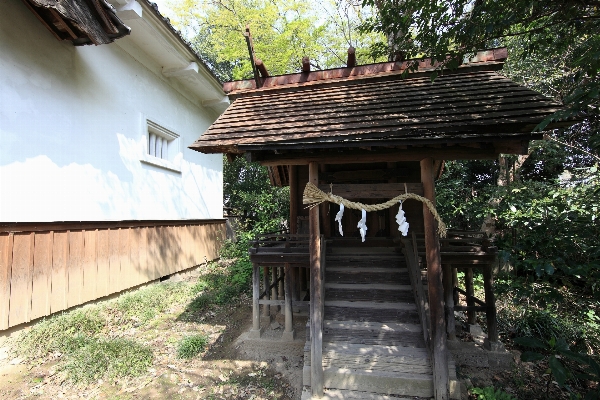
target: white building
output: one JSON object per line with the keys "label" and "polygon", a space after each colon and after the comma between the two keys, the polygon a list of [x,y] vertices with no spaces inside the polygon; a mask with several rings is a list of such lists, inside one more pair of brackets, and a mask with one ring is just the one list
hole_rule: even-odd
{"label": "white building", "polygon": [[221,85],[191,48],[149,2],[112,0],[115,10],[107,3],[88,0],[33,1],[0,0],[0,149],[0,331],[38,318],[193,266],[215,257],[225,224],[222,215],[222,156],[201,154],[187,148],[229,105]]}

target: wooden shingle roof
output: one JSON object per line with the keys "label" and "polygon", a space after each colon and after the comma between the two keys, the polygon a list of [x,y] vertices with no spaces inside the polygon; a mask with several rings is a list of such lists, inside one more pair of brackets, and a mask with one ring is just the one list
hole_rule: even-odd
{"label": "wooden shingle roof", "polygon": [[[492,142],[500,140],[529,140],[534,127],[546,117],[559,109],[561,105],[496,73],[503,65],[496,60],[485,60],[476,63],[466,64],[454,71],[446,72],[431,82],[433,69],[430,65],[415,73],[401,74],[404,70],[367,66],[376,73],[336,77],[331,72],[326,79],[300,80],[301,75],[268,78],[263,88],[245,87],[243,83],[225,85],[234,101],[225,112],[190,148],[205,153],[235,153],[269,151],[292,151],[312,149],[391,147],[400,146],[444,145],[474,142]],[[279,80],[280,84],[272,83],[268,79]]]}

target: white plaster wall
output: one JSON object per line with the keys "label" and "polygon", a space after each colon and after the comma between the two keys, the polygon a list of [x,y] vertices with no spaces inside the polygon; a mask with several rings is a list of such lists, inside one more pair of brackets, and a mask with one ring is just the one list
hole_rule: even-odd
{"label": "white plaster wall", "polygon": [[[204,155],[186,148],[214,121],[214,113],[196,106],[174,89],[170,81],[159,74],[160,65],[142,65],[115,43],[109,45],[76,47],[67,42],[59,42],[22,3],[11,0],[0,0],[0,145],[0,222],[88,221],[97,220],[222,218],[222,155]],[[180,135],[182,157],[180,173],[139,162],[146,150],[146,117]]]}

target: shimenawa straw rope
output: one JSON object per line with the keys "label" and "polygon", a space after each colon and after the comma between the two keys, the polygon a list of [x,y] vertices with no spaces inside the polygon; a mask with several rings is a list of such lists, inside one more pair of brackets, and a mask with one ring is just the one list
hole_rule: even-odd
{"label": "shimenawa straw rope", "polygon": [[401,201],[412,199],[424,203],[433,215],[438,224],[437,231],[440,237],[446,237],[446,233],[447,229],[434,206],[428,199],[413,193],[408,193],[397,196],[383,203],[375,204],[365,204],[358,202],[353,202],[331,193],[325,193],[313,184],[309,182],[304,189],[303,198],[303,204],[307,204],[310,209],[326,201],[338,204],[342,204],[347,208],[358,210],[364,210],[368,212],[380,211],[391,207]]}

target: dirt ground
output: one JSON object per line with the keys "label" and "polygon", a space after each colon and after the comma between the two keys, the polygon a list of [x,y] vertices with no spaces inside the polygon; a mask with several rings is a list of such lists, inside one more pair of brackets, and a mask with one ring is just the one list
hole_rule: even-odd
{"label": "dirt ground", "polygon": [[[131,337],[151,344],[154,352],[154,363],[147,373],[139,377],[112,381],[99,381],[89,385],[72,385],[57,371],[56,364],[61,355],[56,355],[56,360],[48,359],[39,364],[28,364],[10,354],[7,347],[0,348],[0,399],[171,399],[274,399],[291,400],[300,398],[302,387],[303,353],[306,318],[298,317],[294,323],[298,338],[292,342],[284,342],[280,339],[283,329],[283,318],[280,313],[271,322],[264,320],[266,329],[262,339],[254,340],[248,339],[246,332],[251,328],[251,311],[250,300],[245,294],[237,302],[206,312],[195,321],[181,321],[177,318],[180,310],[174,310],[148,326],[131,332]],[[194,329],[210,334],[210,344],[205,352],[189,361],[176,358],[176,343],[182,332],[193,333]]]}
{"label": "dirt ground", "polygon": [[[281,340],[284,322],[281,314],[275,315],[271,322],[263,318],[265,331],[261,339],[250,339],[247,334],[251,326],[251,299],[243,294],[239,299],[227,305],[214,308],[182,319],[184,304],[178,306],[146,325],[131,329],[120,334],[150,345],[154,352],[154,362],[148,372],[139,377],[106,381],[100,380],[92,384],[75,386],[69,383],[57,367],[61,354],[54,354],[36,363],[29,363],[14,356],[7,347],[0,344],[0,399],[180,399],[245,399],[258,400],[267,399],[298,400],[301,394],[306,317],[295,317],[294,324],[296,339],[292,342]],[[518,352],[514,352],[516,362],[512,369],[502,370],[462,367],[458,369],[459,378],[478,388],[493,386],[504,390],[518,399],[541,399],[549,390],[549,398],[568,399],[569,394],[548,379],[546,366],[519,362]],[[183,360],[176,357],[176,344],[183,335],[204,332],[211,338],[205,352],[190,360]],[[597,389],[597,383],[593,384],[580,393]],[[477,397],[463,393],[463,399]]]}

